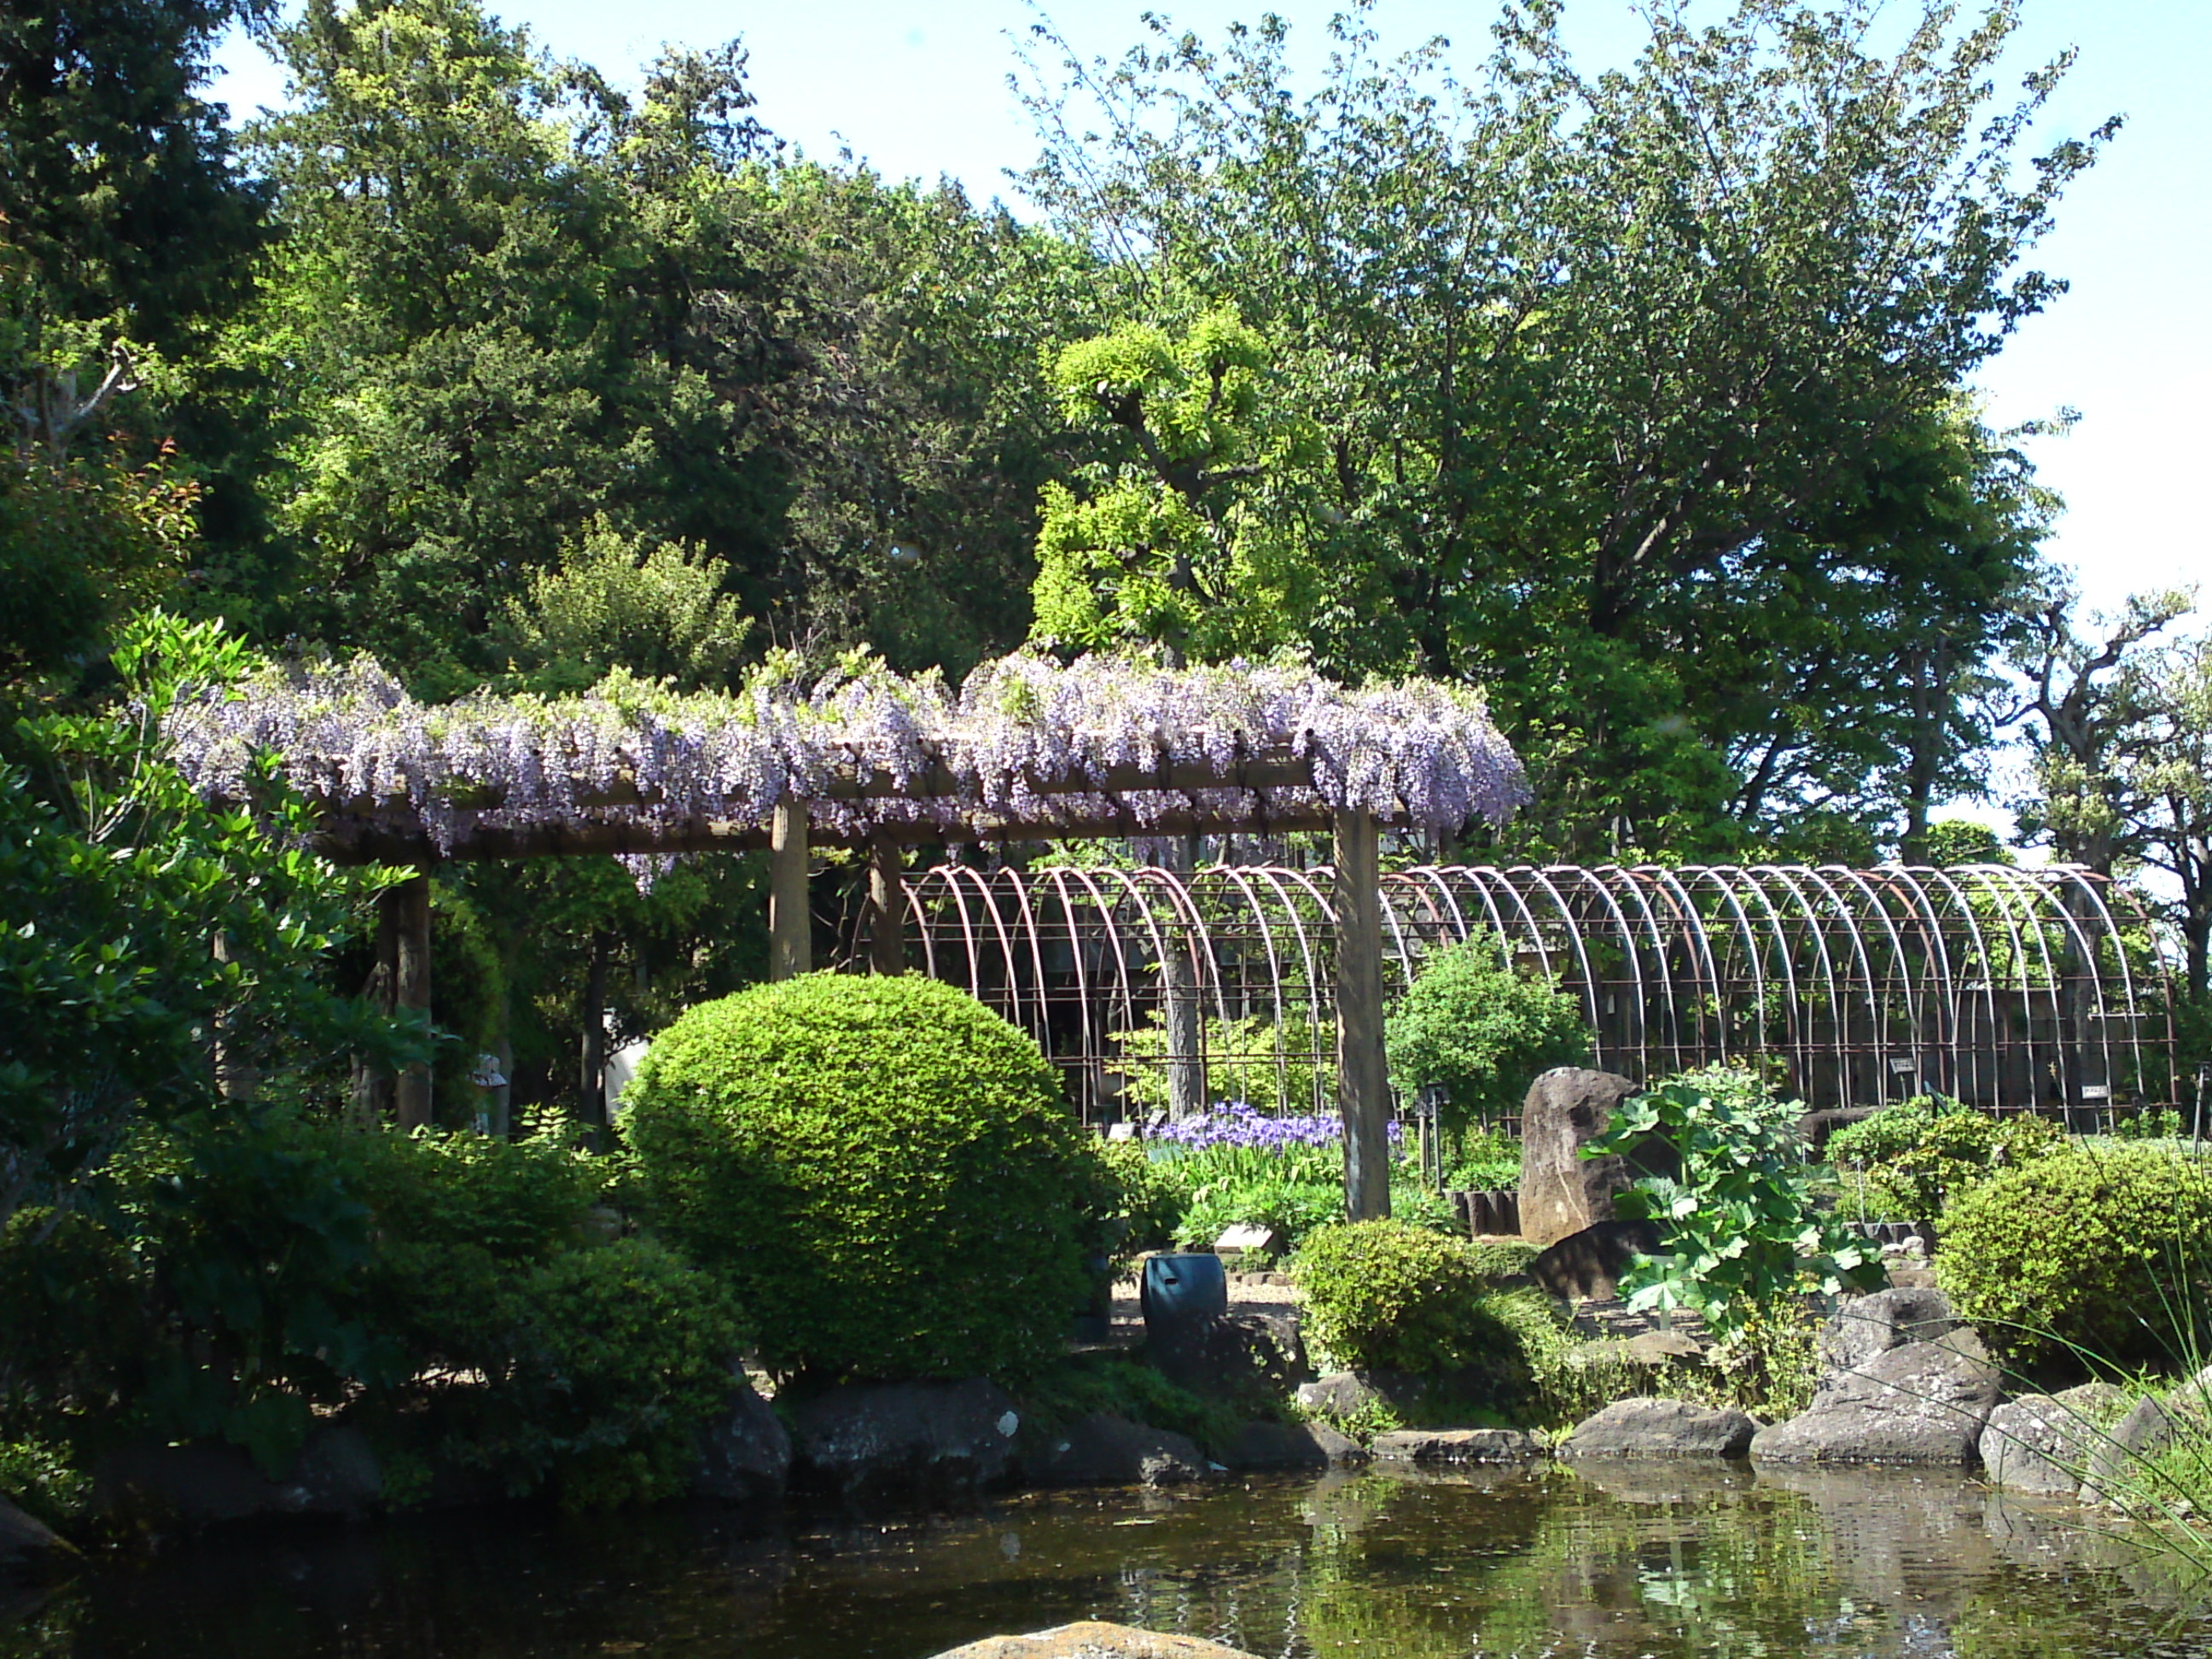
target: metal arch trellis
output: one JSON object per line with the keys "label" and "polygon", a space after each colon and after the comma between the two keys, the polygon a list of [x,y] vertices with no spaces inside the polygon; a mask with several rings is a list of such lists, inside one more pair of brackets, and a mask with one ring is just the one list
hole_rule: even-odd
{"label": "metal arch trellis", "polygon": [[[1643,1079],[1705,1064],[1758,1059],[1813,1106],[1871,1104],[1930,1089],[1999,1110],[2059,1110],[2095,1117],[2127,1101],[2171,1103],[2172,1044],[2162,947],[2152,920],[2128,894],[2075,866],[1422,866],[1380,878],[1386,980],[1400,994],[1429,951],[1447,942],[1487,935],[1524,967],[1553,975],[1590,1024],[1594,1063]],[[907,878],[906,937],[927,971],[968,987],[1031,1032],[1068,1073],[1072,1094],[1094,1121],[1154,1109],[1164,1096],[1157,1076],[1170,1062],[1202,1067],[1210,1098],[1233,1095],[1264,1109],[1326,1110],[1333,1053],[1334,872],[1274,866],[1035,871],[945,866]],[[1196,1054],[1165,1053],[1167,998],[1192,997]],[[1161,968],[1171,951],[1188,965],[1188,984],[1174,994]]]}

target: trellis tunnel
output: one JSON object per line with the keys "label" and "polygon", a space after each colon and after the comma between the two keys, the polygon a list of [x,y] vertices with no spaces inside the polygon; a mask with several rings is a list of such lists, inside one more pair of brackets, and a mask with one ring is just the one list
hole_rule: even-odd
{"label": "trellis tunnel", "polygon": [[[1425,866],[1379,876],[1386,995],[1393,1002],[1440,944],[1487,936],[1523,970],[1548,975],[1581,1006],[1595,1065],[1644,1081],[1703,1065],[1758,1060],[1810,1106],[1874,1105],[1932,1090],[1992,1110],[2048,1110],[2090,1124],[2131,1105],[2172,1103],[2175,1088],[2166,969],[2154,922],[2131,896],[2086,869],[1982,865],[1949,868],[1803,866]],[[964,987],[1035,1036],[1066,1075],[1070,1096],[1093,1122],[1237,1098],[1266,1110],[1330,1111],[1334,1104],[1336,882],[1328,867],[1216,866],[1182,875],[1165,868],[986,868],[950,863],[905,878],[901,952],[915,968]]]}

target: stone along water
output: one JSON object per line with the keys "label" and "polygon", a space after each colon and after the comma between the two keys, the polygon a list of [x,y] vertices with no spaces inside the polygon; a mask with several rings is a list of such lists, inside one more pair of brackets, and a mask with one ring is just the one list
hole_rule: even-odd
{"label": "stone along water", "polygon": [[775,1659],[918,1659],[978,1637],[1097,1618],[1207,1637],[1258,1654],[1435,1659],[1819,1655],[2002,1659],[2212,1652],[2212,1627],[2185,1575],[2160,1557],[2082,1528],[2078,1510],[2033,1507],[1950,1475],[1613,1466],[1436,1476],[1355,1474],[1311,1480],[1226,1481],[1176,1492],[1032,1493],[960,1516],[817,1519],[760,1531],[708,1511],[571,1517],[495,1510],[349,1531],[208,1540],[143,1564],[92,1571],[40,1600],[0,1589],[0,1659],[573,1659],[623,1653]]}

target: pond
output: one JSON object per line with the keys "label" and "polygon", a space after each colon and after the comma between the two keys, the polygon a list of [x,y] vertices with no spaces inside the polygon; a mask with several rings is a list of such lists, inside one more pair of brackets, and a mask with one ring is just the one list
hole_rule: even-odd
{"label": "pond", "polygon": [[1028,1493],[957,1516],[793,1519],[765,1531],[710,1511],[580,1517],[497,1511],[356,1529],[213,1540],[89,1573],[40,1601],[0,1602],[0,1659],[570,1659],[629,1653],[738,1659],[917,1659],[975,1638],[1095,1617],[1208,1637],[1263,1655],[1471,1659],[1815,1655],[2022,1659],[2212,1653],[2212,1621],[2179,1569],[2117,1538],[2082,1530],[2077,1511],[2037,1508],[1951,1475],[1584,1466],[1429,1477],[1369,1474],[1231,1481],[1179,1492]]}

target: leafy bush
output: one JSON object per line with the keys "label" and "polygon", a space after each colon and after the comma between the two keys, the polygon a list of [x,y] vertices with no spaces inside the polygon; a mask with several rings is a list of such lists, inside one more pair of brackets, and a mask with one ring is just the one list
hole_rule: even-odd
{"label": "leafy bush", "polygon": [[1291,1263],[1293,1279],[1304,1297],[1305,1334],[1347,1368],[1395,1370],[1419,1374],[1447,1370],[1473,1364],[1498,1346],[1496,1324],[1484,1315],[1480,1300],[1491,1285],[1471,1245],[1393,1218],[1328,1225],[1311,1233]]}
{"label": "leafy bush", "polygon": [[2048,1155],[2063,1145],[2063,1135],[2052,1123],[2033,1116],[1997,1117],[1941,1097],[1923,1096],[1887,1107],[1835,1133],[1828,1143],[1827,1154],[1838,1169],[1856,1165],[1869,1217],[1934,1224],[1953,1198],[2005,1167],[2016,1166]]}
{"label": "leafy bush", "polygon": [[1316,1229],[1342,1220],[1346,1208],[1341,1179],[1331,1182],[1261,1176],[1246,1179],[1222,1179],[1200,1187],[1185,1206],[1176,1230],[1177,1246],[1188,1249],[1209,1249],[1224,1230],[1236,1225],[1258,1225],[1273,1230],[1292,1250]]}
{"label": "leafy bush", "polygon": [[1687,1079],[1657,1085],[1616,1107],[1607,1133],[1585,1146],[1586,1157],[1626,1152],[1656,1133],[1680,1153],[1681,1177],[1645,1176],[1614,1199],[1616,1213],[1626,1218],[1649,1218],[1659,1225],[1663,1255],[1634,1265],[1620,1282],[1631,1310],[1695,1307],[1716,1330],[1726,1334],[1757,1311],[1808,1284],[1831,1295],[1848,1286],[1870,1288],[1883,1277],[1877,1249],[1818,1212],[1796,1127],[1802,1103],[1773,1099],[1750,1087],[1717,1095]]}
{"label": "leafy bush", "polygon": [[82,1517],[91,1492],[92,1480],[61,1449],[40,1440],[0,1440],[0,1497],[56,1530],[64,1529]]}
{"label": "leafy bush", "polygon": [[652,1240],[632,1238],[555,1255],[507,1291],[500,1310],[510,1362],[471,1413],[475,1431],[465,1446],[469,1460],[501,1474],[517,1492],[554,1480],[568,1508],[664,1499],[680,1493],[689,1472],[692,1429],[727,1404],[739,1340],[736,1312],[719,1283]]}
{"label": "leafy bush", "polygon": [[1518,1139],[1498,1130],[1471,1125],[1456,1135],[1447,1133],[1444,1188],[1479,1190],[1511,1190],[1520,1185],[1522,1148]]}
{"label": "leafy bush", "polygon": [[1093,1413],[1109,1412],[1133,1421],[1186,1435],[1204,1449],[1218,1451],[1226,1447],[1248,1419],[1243,1412],[1188,1391],[1150,1366],[1119,1354],[1095,1351],[1060,1357],[1026,1381],[1020,1394],[1024,1421],[1032,1431],[1049,1433]]}
{"label": "leafy bush", "polygon": [[[1206,1102],[1220,1103],[1279,1103],[1289,1108],[1307,1109],[1334,1096],[1334,1026],[1300,1023],[1284,1028],[1261,1016],[1249,1016],[1226,1020],[1211,1017],[1203,1022],[1200,1048],[1205,1059]],[[1146,1111],[1162,1111],[1170,1106],[1168,1033],[1159,1011],[1153,1012],[1148,1024],[1112,1034],[1122,1058],[1109,1069],[1121,1079],[1126,1100]]]}
{"label": "leafy bush", "polygon": [[1533,1078],[1545,1070],[1587,1059],[1590,1036],[1575,1000],[1559,993],[1550,981],[1522,975],[1511,966],[1497,940],[1480,937],[1444,947],[1432,953],[1386,1023],[1386,1047],[1392,1083],[1407,1098],[1425,1085],[1441,1085],[1448,1092],[1450,1126],[1517,1112]]}
{"label": "leafy bush", "polygon": [[2197,1160],[2159,1146],[2110,1145],[2095,1148],[2075,1146],[2001,1173],[1956,1198],[1947,1214],[1944,1238],[1934,1263],[1938,1283],[1995,1348],[2024,1362],[2074,1356],[2113,1368],[2197,1362],[2212,1342],[2212,1175]]}
{"label": "leafy bush", "polygon": [[1051,1354],[1082,1294],[1086,1198],[1096,1193],[1095,1165],[1060,1096],[1058,1076],[1032,1041],[965,994],[933,980],[813,974],[694,1007],[657,1038],[627,1097],[626,1130],[669,1233],[732,1286],[764,1362],[780,1375],[896,1379],[1019,1372]]}
{"label": "leafy bush", "polygon": [[1544,1247],[1527,1240],[1498,1238],[1469,1243],[1469,1249],[1484,1278],[1492,1281],[1522,1275]]}
{"label": "leafy bush", "polygon": [[1143,1252],[1172,1247],[1183,1217],[1186,1200],[1182,1190],[1140,1141],[1102,1141],[1095,1144],[1100,1192],[1090,1206],[1098,1224],[1097,1249],[1114,1261],[1126,1261]]}

